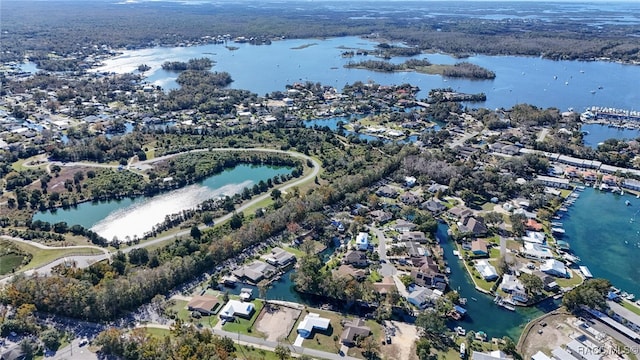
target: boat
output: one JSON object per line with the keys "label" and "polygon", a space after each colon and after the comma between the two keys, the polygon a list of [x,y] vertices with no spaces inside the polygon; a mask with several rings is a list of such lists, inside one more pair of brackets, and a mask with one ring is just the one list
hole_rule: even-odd
{"label": "boat", "polygon": [[466,305],[467,301],[467,299],[465,298],[461,298],[460,297],[459,302],[462,305]]}
{"label": "boat", "polygon": [[580,271],[581,271],[584,276],[584,277],[588,279],[593,277],[593,276],[589,269],[585,266],[579,266]]}
{"label": "boat", "polygon": [[627,206],[631,206],[631,204],[629,200],[625,200],[626,207]]}
{"label": "boat", "polygon": [[557,227],[552,227],[551,229],[552,233],[559,235],[563,235],[565,234],[565,230],[563,228]]}
{"label": "boat", "polygon": [[551,222],[551,225],[554,227],[562,227],[563,225],[563,223],[559,222]]}
{"label": "boat", "polygon": [[450,274],[451,272],[451,271],[450,267],[446,267],[445,270],[445,274]]}
{"label": "boat", "polygon": [[465,336],[466,334],[466,330],[460,326],[458,326],[454,328],[454,329],[457,335],[461,336]]}
{"label": "boat", "polygon": [[473,301],[477,301],[477,299],[473,297],[471,298]]}

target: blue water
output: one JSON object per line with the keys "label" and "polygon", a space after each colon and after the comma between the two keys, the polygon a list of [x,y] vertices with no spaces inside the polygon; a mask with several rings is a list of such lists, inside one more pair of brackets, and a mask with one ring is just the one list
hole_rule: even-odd
{"label": "blue water", "polygon": [[634,129],[627,129],[614,127],[610,127],[606,125],[598,124],[584,124],[581,128],[582,131],[588,132],[588,134],[584,135],[583,140],[584,145],[593,148],[597,148],[598,144],[608,139],[612,139],[613,138],[621,140],[626,140],[635,139],[640,137],[640,130]]}
{"label": "blue water", "polygon": [[458,322],[452,321],[451,327],[459,325],[468,330],[484,331],[490,338],[508,336],[517,341],[526,323],[557,306],[551,301],[544,302],[537,306],[525,308],[518,307],[516,311],[509,311],[493,303],[493,298],[476,290],[471,279],[460,260],[453,254],[454,246],[447,234],[448,227],[444,224],[439,224],[436,236],[444,251],[444,256],[451,270],[449,277],[449,284],[452,290],[458,290],[462,298],[467,298],[467,302],[464,306],[468,311],[466,316]]}
{"label": "blue water", "polygon": [[[640,267],[635,263],[640,255],[640,199],[628,194],[623,196],[587,188],[563,218],[564,228],[566,232],[565,238],[570,244],[572,250],[581,260],[581,265],[586,265],[594,276],[609,279],[613,285],[628,292],[640,295]],[[631,206],[625,206],[625,199],[630,202]]]}
{"label": "blue water", "polygon": [[[365,82],[372,81],[385,85],[408,83],[419,86],[422,90],[417,96],[424,99],[432,88],[451,87],[455,90],[470,93],[484,92],[487,96],[487,102],[468,104],[474,107],[509,108],[518,103],[528,103],[541,107],[556,107],[564,111],[570,107],[581,110],[589,106],[602,106],[632,109],[640,102],[640,93],[635,85],[640,83],[640,67],[606,62],[553,61],[535,57],[495,56],[474,56],[463,60],[485,67],[496,73],[496,79],[483,81],[449,78],[412,72],[381,73],[362,69],[348,69],[343,66],[349,62],[376,58],[369,56],[357,56],[353,58],[342,58],[341,53],[347,48],[353,49],[358,48],[373,49],[376,43],[355,37],[344,37],[323,40],[313,39],[275,41],[270,46],[255,46],[248,44],[231,44],[239,49],[231,51],[221,44],[170,48],[156,48],[126,51],[122,55],[106,60],[99,71],[132,72],[142,63],[151,66],[147,80],[166,89],[176,88],[176,73],[162,70],[161,65],[166,61],[185,61],[191,58],[207,56],[216,61],[213,71],[228,71],[234,80],[230,87],[250,90],[260,95],[285,89],[285,85],[297,82],[311,81],[334,86],[340,90],[347,84],[359,81]],[[435,63],[452,63],[463,61],[443,54],[422,54],[413,58],[430,58]],[[304,44],[316,44],[302,49],[293,49]]]}
{"label": "blue water", "polygon": [[262,180],[265,181],[277,175],[290,173],[291,169],[286,167],[239,165],[234,168],[209,177],[198,183],[151,197],[139,197],[99,202],[84,202],[73,208],[35,213],[33,219],[54,223],[63,221],[70,225],[78,224],[91,229],[111,241],[115,236],[122,241],[127,236],[131,237],[135,236],[142,237],[145,232],[151,230],[153,226],[163,221],[167,215],[194,208],[205,200],[221,196],[232,195],[241,191],[246,187],[250,187]]}

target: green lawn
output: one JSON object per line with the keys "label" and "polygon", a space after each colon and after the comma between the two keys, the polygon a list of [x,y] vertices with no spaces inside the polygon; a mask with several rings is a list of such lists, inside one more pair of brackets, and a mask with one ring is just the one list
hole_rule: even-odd
{"label": "green lawn", "polygon": [[223,330],[231,332],[261,337],[265,335],[257,332],[252,329],[254,324],[263,308],[264,305],[262,301],[258,300],[251,301],[253,302],[255,309],[253,314],[250,319],[245,319],[237,317],[235,319],[233,322],[228,322],[223,326]]}
{"label": "green lawn", "polygon": [[175,304],[170,308],[177,314],[177,318],[183,321],[187,322],[191,320],[190,312],[187,308],[188,301],[180,300],[175,300]]}
{"label": "green lawn", "polygon": [[582,277],[577,274],[572,270],[569,271],[572,273],[572,277],[568,279],[566,278],[558,278],[555,282],[561,287],[570,287],[575,286],[581,284],[583,280]]}
{"label": "green lawn", "polygon": [[9,273],[14,269],[17,269],[22,263],[24,256],[12,253],[0,256],[0,275],[3,275]]}
{"label": "green lawn", "polygon": [[638,315],[640,315],[640,307],[626,300],[624,300],[619,304],[628,310]]}
{"label": "green lawn", "polygon": [[377,282],[381,282],[383,278],[382,277],[376,270],[372,270],[369,276],[369,280],[374,283]]}
{"label": "green lawn", "polygon": [[170,330],[166,329],[151,327],[146,327],[145,330],[147,333],[153,337],[160,339],[165,339],[163,338],[169,335],[170,335]]}
{"label": "green lawn", "polygon": [[[313,331],[313,337],[309,339],[305,339],[303,343],[304,347],[335,353],[339,352],[340,346],[339,341],[334,341],[333,338],[335,336],[339,337],[343,330],[341,323],[344,317],[338,313],[309,308],[308,310],[302,312],[298,320],[294,325],[293,329],[297,329],[298,324],[303,320],[308,313],[318,313],[321,317],[330,319],[330,329],[323,333]],[[292,343],[294,342],[297,336],[297,332],[293,330],[287,339]]]}
{"label": "green lawn", "polygon": [[236,345],[236,351],[235,353],[238,359],[249,359],[272,360],[279,360],[275,353],[267,350],[261,349],[256,348],[252,346]]}
{"label": "green lawn", "polygon": [[500,249],[499,247],[495,247],[490,249],[490,258],[499,258],[500,256]]}
{"label": "green lawn", "polygon": [[14,244],[27,252],[32,254],[33,256],[32,260],[24,267],[19,270],[27,270],[40,267],[58,259],[75,255],[98,255],[104,253],[98,249],[92,248],[57,249],[42,249],[29,244],[19,243]]}

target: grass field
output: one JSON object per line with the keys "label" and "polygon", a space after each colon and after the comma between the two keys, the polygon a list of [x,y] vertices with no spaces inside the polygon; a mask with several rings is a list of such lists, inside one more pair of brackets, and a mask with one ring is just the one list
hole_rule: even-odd
{"label": "grass field", "polygon": [[27,265],[19,270],[28,270],[40,267],[61,258],[77,255],[99,255],[104,252],[94,248],[84,248],[62,249],[42,249],[32,245],[21,243],[14,243],[23,250],[33,255],[32,260]]}
{"label": "grass field", "polygon": [[640,307],[636,305],[629,302],[629,301],[624,300],[619,304],[628,310],[638,315],[640,315]]}
{"label": "grass field", "polygon": [[[321,317],[330,319],[330,328],[325,332],[320,332],[314,331],[312,339],[304,339],[303,346],[319,350],[330,352],[337,352],[340,348],[340,344],[338,341],[334,341],[334,336],[339,337],[343,330],[343,326],[341,324],[341,320],[345,318],[337,313],[308,308],[309,313],[318,313]],[[303,311],[298,320],[294,325],[292,329],[297,329],[298,324],[306,317],[307,313]],[[292,343],[296,341],[297,333],[295,330],[289,335],[288,340]]]}
{"label": "grass field", "polygon": [[9,254],[0,256],[0,275],[3,275],[9,273],[14,269],[17,269],[22,263],[24,256],[16,254],[11,253]]}
{"label": "grass field", "polygon": [[245,319],[236,317],[234,322],[228,322],[223,325],[223,330],[235,333],[263,337],[263,335],[253,330],[253,325],[257,319],[264,306],[263,302],[255,299],[252,303],[254,304],[255,310],[253,314],[250,319]]}

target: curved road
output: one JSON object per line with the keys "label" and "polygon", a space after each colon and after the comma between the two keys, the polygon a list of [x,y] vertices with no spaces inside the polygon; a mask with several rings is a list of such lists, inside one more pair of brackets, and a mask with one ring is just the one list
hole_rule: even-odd
{"label": "curved road", "polygon": [[[293,157],[309,161],[313,164],[312,172],[301,178],[275,188],[283,192],[291,188],[313,179],[317,176],[321,168],[319,163],[314,159],[304,154],[291,151],[265,148],[248,148],[244,149],[234,148],[212,148],[210,149],[197,149],[163,156],[156,158],[135,163],[135,165],[145,165],[189,153],[205,152],[209,151],[216,152],[229,151],[240,152],[244,151],[251,152],[265,152],[286,154]],[[32,274],[37,271],[39,273],[50,273],[52,268],[66,261],[75,261],[77,267],[83,268],[89,266],[95,262],[104,260],[110,257],[114,253],[102,248],[96,247],[105,253],[101,255],[72,256],[56,260],[48,264],[33,270],[23,272],[28,275]],[[137,244],[133,245],[121,250],[122,252],[127,253],[134,249],[141,248],[157,244],[177,237],[186,235],[190,233],[190,229],[186,229],[172,234],[163,236]],[[50,162],[63,166],[82,166],[110,168],[118,168],[118,165],[112,165],[77,162],[64,163],[58,162]],[[241,212],[258,203],[270,197],[270,193],[265,193],[243,204],[234,211]],[[213,220],[215,224],[221,223],[230,219],[234,213],[229,213]],[[46,246],[25,240],[11,239],[27,243],[42,248],[50,248]],[[12,277],[8,277],[0,281],[0,286],[9,281]],[[59,247],[56,249],[77,248],[78,246],[72,246],[70,247]],[[208,226],[202,224],[199,228],[203,229]],[[93,246],[79,246],[85,248]]]}

